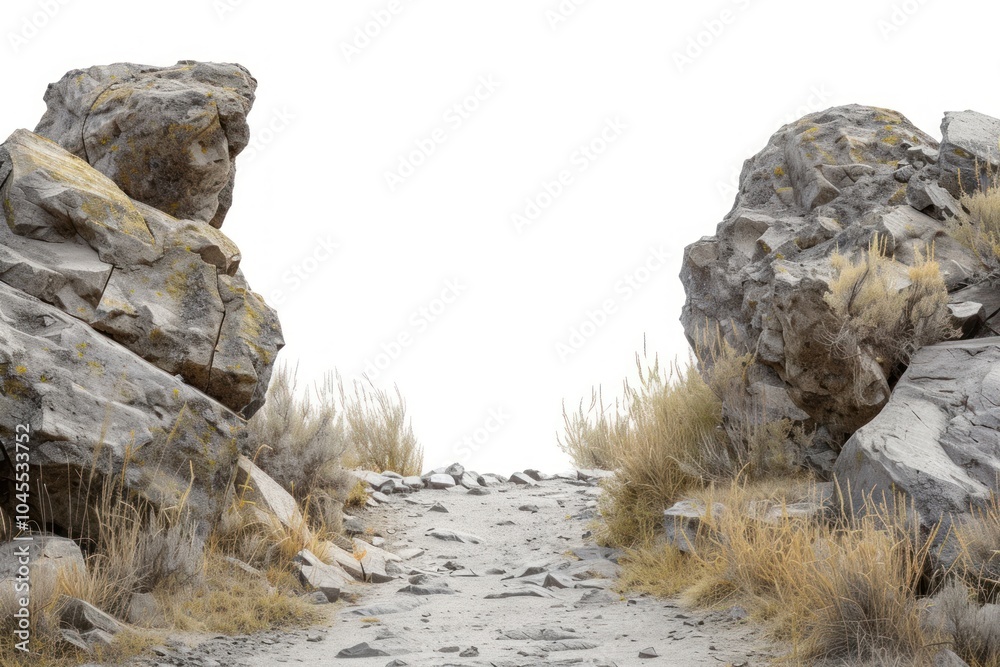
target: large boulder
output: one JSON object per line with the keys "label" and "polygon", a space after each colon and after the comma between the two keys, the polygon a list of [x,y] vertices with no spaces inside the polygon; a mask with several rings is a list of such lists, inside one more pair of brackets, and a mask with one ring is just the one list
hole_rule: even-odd
{"label": "large boulder", "polygon": [[44,98],[48,109],[34,131],[56,142],[112,179],[127,195],[178,218],[206,222],[220,228],[231,205],[235,178],[235,158],[249,143],[248,114],[255,100],[256,80],[240,65],[184,61],[166,68],[124,63],[72,71],[50,86]]}
{"label": "large boulder", "polygon": [[940,171],[939,184],[955,197],[987,188],[1000,170],[1000,120],[974,111],[947,112],[941,125],[942,139],[938,164]]}
{"label": "large boulder", "polygon": [[76,535],[86,531],[89,518],[78,503],[89,488],[98,489],[110,474],[158,505],[175,506],[184,499],[196,519],[211,523],[221,510],[238,456],[238,437],[244,422],[239,416],[172,375],[148,363],[78,319],[0,281],[0,436],[13,459],[13,440],[19,424],[30,427],[30,478],[34,483],[35,517],[43,517]]}
{"label": "large boulder", "polygon": [[151,363],[215,398],[231,409],[249,417],[262,404],[274,359],[283,342],[276,314],[247,285],[239,269],[240,250],[219,231],[203,223],[177,219],[131,199],[107,177],[46,138],[19,129],[0,147],[0,191],[7,225],[0,226],[0,280],[57,307],[87,323]]}
{"label": "large boulder", "polygon": [[950,522],[969,514],[970,508],[984,506],[997,491],[1000,469],[1000,336],[973,340],[948,342],[926,347],[917,352],[882,412],[848,440],[836,462],[835,474],[851,508],[863,512],[866,500],[893,500],[896,493],[903,493],[911,500],[923,526],[929,528],[944,518],[946,526],[938,535],[943,537]]}
{"label": "large boulder", "polygon": [[[899,290],[908,286],[905,269],[925,246],[932,244],[949,290],[967,283],[976,265],[967,251],[947,234],[946,224],[930,213],[941,213],[929,203],[925,212],[909,206],[909,181],[933,167],[938,155],[938,143],[895,111],[852,105],[811,114],[778,130],[763,150],[745,163],[734,207],[717,228],[716,236],[703,238],[685,249],[681,278],[688,296],[681,318],[687,336],[694,346],[718,330],[738,349],[757,352],[747,377],[757,396],[767,396],[767,415],[823,427],[834,447],[878,414],[888,400],[894,377],[884,360],[870,350],[857,350],[852,372],[846,372],[844,360],[833,354],[828,340],[840,325],[824,298],[835,275],[830,258],[837,252],[855,256],[865,251],[877,233],[900,265]],[[954,200],[942,189],[941,206]]]}
{"label": "large boulder", "polygon": [[0,442],[13,458],[13,436],[26,426],[31,430],[30,478],[35,486],[33,516],[74,535],[85,534],[95,511],[82,500],[110,479],[158,506],[174,507],[183,502],[203,528],[217,519],[234,476],[245,419],[262,406],[275,357],[283,343],[277,314],[251,290],[239,269],[240,250],[217,229],[226,213],[234,176],[233,160],[248,140],[247,118],[256,83],[239,65],[183,63],[168,69],[122,64],[71,72],[47,92],[48,110],[35,133],[18,129],[0,148],[0,200],[5,224],[0,224]]}

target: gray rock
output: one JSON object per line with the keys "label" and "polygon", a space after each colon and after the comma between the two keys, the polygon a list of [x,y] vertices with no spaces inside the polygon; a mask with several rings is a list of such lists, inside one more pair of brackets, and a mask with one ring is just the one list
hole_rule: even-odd
{"label": "gray rock", "polygon": [[640,651],[638,657],[641,658],[646,659],[659,657],[659,656],[654,647],[649,647]]}
{"label": "gray rock", "polygon": [[390,497],[383,493],[378,491],[373,491],[369,497],[373,500],[380,504],[385,504],[391,502]]}
{"label": "gray rock", "polygon": [[323,562],[309,550],[301,550],[294,560],[298,570],[298,575],[302,584],[324,594],[329,602],[336,602],[348,585],[348,581],[342,569]]}
{"label": "gray rock", "polygon": [[1000,459],[996,450],[1000,436],[1000,377],[996,370],[1000,361],[1000,338],[991,338],[944,343],[923,348],[914,355],[908,368],[899,381],[887,406],[873,421],[858,431],[845,445],[837,461],[835,472],[842,485],[850,484],[847,500],[853,510],[862,511],[865,497],[872,496],[877,503],[899,491],[910,497],[923,525],[928,527],[944,516],[945,528],[938,534],[943,536],[952,520],[969,514],[970,506],[983,506],[997,487]]}
{"label": "gray rock", "polygon": [[380,649],[372,647],[366,641],[342,650],[335,656],[338,658],[367,658],[374,657],[389,656],[390,654]]}
{"label": "gray rock", "polygon": [[445,506],[440,503],[436,503],[427,510],[430,512],[445,513],[449,513],[449,510]]}
{"label": "gray rock", "polygon": [[477,481],[480,486],[487,487],[498,486],[506,483],[507,480],[498,475],[492,474],[485,474],[478,477]]}
{"label": "gray rock", "polygon": [[370,490],[383,493],[392,493],[396,485],[392,478],[387,477],[371,471],[353,471],[352,474],[359,479],[367,484]]}
{"label": "gray rock", "polygon": [[452,541],[473,544],[482,544],[486,542],[483,539],[474,535],[448,530],[433,530],[427,533],[427,535],[434,538],[445,541]]}
{"label": "gray rock", "polygon": [[526,588],[522,589],[509,590],[497,593],[486,595],[484,599],[505,599],[517,597],[552,597],[552,595],[543,589],[535,588]]}
{"label": "gray rock", "polygon": [[424,481],[421,477],[415,476],[407,476],[409,477],[404,477],[402,481],[404,485],[412,489],[417,490],[423,489],[425,485]]}
{"label": "gray rock", "polygon": [[122,625],[114,618],[89,603],[79,599],[62,595],[59,602],[60,618],[63,626],[72,628],[83,634],[95,629],[100,630],[111,635],[115,635],[123,629]]}
{"label": "gray rock", "polygon": [[300,511],[297,502],[285,489],[245,456],[240,455],[237,463],[236,486],[242,500],[251,504],[262,520],[266,520],[272,515],[287,529],[300,532],[306,540],[310,534],[307,523]]}
{"label": "gray rock", "polygon": [[165,624],[165,619],[156,598],[150,593],[134,593],[131,598],[128,609],[126,619],[130,624],[142,627],[153,628],[161,627]]}
{"label": "gray rock", "polygon": [[572,640],[579,639],[575,633],[561,630],[546,628],[526,628],[526,629],[503,632],[498,639],[505,640],[528,641],[549,641]]}
{"label": "gray rock", "polygon": [[[243,420],[228,409],[93,330],[83,322],[0,282],[0,381],[6,389],[0,393],[0,435],[11,438],[18,424],[33,425],[31,478],[47,482],[46,511],[50,521],[76,535],[87,534],[78,502],[84,490],[79,483],[93,471],[99,476],[113,474],[124,481],[129,489],[149,499],[155,505],[176,506],[183,496],[193,518],[209,526],[225,505],[225,492],[233,476],[238,455],[233,445],[233,434],[242,432]],[[141,461],[157,462],[156,485]],[[125,455],[141,449],[143,457]]]}
{"label": "gray rock", "polygon": [[933,659],[933,667],[969,667],[969,665],[950,649],[942,649],[936,653]]}
{"label": "gray rock", "polygon": [[515,473],[510,477],[510,482],[519,485],[526,485],[530,486],[535,484],[535,480],[523,473]]}
{"label": "gray rock", "polygon": [[220,228],[232,201],[236,156],[248,145],[250,134],[246,118],[255,100],[256,80],[240,65],[183,61],[172,67],[161,68],[125,63],[68,72],[60,81],[50,85],[45,96],[47,110],[35,131],[82,158],[116,182],[129,196],[178,217],[201,221]]}
{"label": "gray rock", "polygon": [[1000,120],[974,111],[946,112],[941,125],[942,138],[938,163],[940,170],[940,184],[954,196],[959,197],[964,192],[970,193],[987,188],[1000,167]]}
{"label": "gray rock", "polygon": [[363,521],[360,518],[346,515],[343,518],[343,525],[345,533],[349,535],[362,535],[367,531]]}
{"label": "gray rock", "polygon": [[182,220],[132,200],[108,178],[51,141],[20,129],[3,144],[0,159],[8,176],[0,189],[7,224],[0,232],[4,248],[0,253],[0,280],[81,319],[139,356],[248,417],[261,406],[275,356],[283,343],[276,314],[248,286],[239,269],[239,249],[220,232],[203,224]]}
{"label": "gray rock", "polygon": [[32,541],[12,541],[0,543],[0,597],[8,592],[12,595],[19,576],[18,569],[26,549],[28,558],[30,584],[38,590],[55,590],[61,578],[67,581],[81,580],[87,573],[85,561],[79,546],[74,541],[67,538],[41,534],[32,536]]}
{"label": "gray rock", "polygon": [[470,646],[460,652],[459,656],[464,658],[479,657],[479,652],[478,648],[474,646]]}
{"label": "gray rock", "polygon": [[489,489],[479,486],[468,489],[468,495],[479,496],[484,496],[489,495],[493,492]]}
{"label": "gray rock", "polygon": [[891,370],[876,354],[857,349],[855,372],[844,372],[843,362],[816,341],[823,331],[836,331],[837,322],[823,298],[834,275],[829,259],[834,252],[853,253],[866,249],[874,232],[882,233],[901,264],[911,261],[914,246],[933,242],[948,287],[961,286],[975,265],[969,253],[946,234],[945,224],[910,207],[907,190],[921,174],[902,185],[893,177],[897,164],[912,154],[933,154],[938,144],[897,112],[853,105],[811,114],[778,130],[763,150],[745,163],[735,204],[713,235],[687,247],[680,274],[688,297],[681,317],[688,339],[693,343],[719,328],[733,346],[757,351],[755,362],[747,370],[748,383],[772,386],[768,402],[792,407],[785,416],[800,423],[827,426],[836,446],[879,413],[888,399]]}
{"label": "gray rock", "polygon": [[551,478],[549,476],[544,474],[537,470],[533,469],[527,469],[522,472],[533,480],[536,481],[544,481]]}
{"label": "gray rock", "polygon": [[465,473],[465,467],[459,463],[454,463],[444,469],[443,473],[454,477],[457,484],[461,478]]}
{"label": "gray rock", "polygon": [[677,503],[664,512],[664,526],[668,542],[683,553],[694,553],[697,540],[703,529],[702,525],[708,516],[720,516],[727,511],[725,506],[720,503],[714,503],[711,511],[703,501],[691,500],[685,500]]}
{"label": "gray rock", "polygon": [[536,505],[531,505],[527,504],[519,506],[519,511],[523,511],[532,513],[536,513],[539,511],[539,507]]}
{"label": "gray rock", "polygon": [[455,479],[451,475],[441,474],[433,474],[426,480],[428,488],[442,490],[451,488],[456,485]]}
{"label": "gray rock", "polygon": [[482,485],[478,482],[479,475],[473,472],[465,472],[457,480],[461,486],[467,489],[480,488]]}
{"label": "gray rock", "polygon": [[399,593],[409,594],[419,596],[444,595],[452,595],[457,592],[444,584],[435,586],[427,586],[414,584],[410,584],[398,590]]}

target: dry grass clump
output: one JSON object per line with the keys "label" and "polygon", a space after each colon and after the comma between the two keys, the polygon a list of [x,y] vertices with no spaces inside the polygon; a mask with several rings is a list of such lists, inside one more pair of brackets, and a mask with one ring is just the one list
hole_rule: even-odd
{"label": "dry grass clump", "polygon": [[247,423],[246,453],[260,468],[292,494],[300,504],[305,505],[318,526],[339,532],[341,524],[341,507],[349,492],[352,479],[343,469],[343,458],[349,447],[343,418],[338,407],[333,376],[329,375],[309,393],[299,395],[296,378],[297,372],[281,365],[273,374],[265,405]]}
{"label": "dry grass clump", "polygon": [[353,393],[346,392],[342,379],[339,379],[339,389],[348,445],[347,461],[354,467],[378,472],[392,471],[405,476],[421,474],[423,462],[423,451],[414,434],[411,421],[407,418],[405,402],[397,386],[394,397],[385,390],[377,389],[369,380],[367,388],[360,380],[353,383]]}
{"label": "dry grass clump", "polygon": [[761,498],[792,503],[812,494],[808,486],[769,489],[736,483],[723,490],[710,489],[699,496],[707,502],[721,502],[728,510],[704,520],[693,554],[682,554],[670,545],[647,545],[629,552],[622,580],[626,587],[660,595],[681,595],[688,603],[710,606],[742,604],[757,619],[767,622],[775,638],[790,642],[794,664],[815,664],[821,660],[833,660],[848,664],[880,664],[883,656],[908,659],[902,664],[917,664],[932,638],[922,624],[923,614],[918,594],[928,570],[931,539],[909,523],[905,504],[898,510],[872,506],[867,515],[836,521],[784,513],[777,520],[763,521],[754,509]]}
{"label": "dry grass clump", "polygon": [[950,234],[972,252],[984,273],[991,277],[996,277],[1000,272],[1000,183],[995,176],[986,189],[978,190],[971,194],[965,193],[960,200],[963,210],[957,217],[950,221]]}
{"label": "dry grass clump", "polygon": [[858,359],[860,349],[868,352],[888,377],[900,364],[905,364],[914,352],[924,346],[955,337],[948,309],[948,292],[938,264],[933,257],[933,247],[915,251],[915,264],[908,267],[887,256],[887,238],[874,235],[867,251],[856,260],[837,253],[830,260],[837,274],[824,298],[839,322],[839,329],[827,333],[828,343],[836,358],[851,362]]}
{"label": "dry grass clump", "polygon": [[570,456],[576,466],[586,469],[612,470],[617,462],[616,446],[626,438],[630,421],[622,414],[618,400],[613,408],[605,405],[600,388],[592,391],[590,406],[585,413],[582,398],[576,412],[568,414],[563,404],[564,435],[557,435],[557,444],[562,451]]}
{"label": "dry grass clump", "polygon": [[683,367],[675,362],[662,369],[657,358],[644,366],[637,353],[638,384],[624,383],[623,409],[593,411],[564,416],[566,433],[562,448],[573,456],[575,464],[582,467],[598,460],[617,474],[606,483],[601,508],[603,522],[597,531],[602,542],[620,546],[632,546],[646,542],[661,524],[663,510],[692,490],[702,489],[707,482],[793,475],[805,436],[787,420],[768,420],[764,407],[748,394],[748,374],[754,356],[739,352],[718,334],[700,346],[699,357],[703,369],[700,374],[693,360]]}

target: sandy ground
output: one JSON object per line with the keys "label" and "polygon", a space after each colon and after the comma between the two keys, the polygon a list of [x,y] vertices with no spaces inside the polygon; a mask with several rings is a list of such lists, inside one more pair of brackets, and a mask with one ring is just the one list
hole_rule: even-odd
{"label": "sandy ground", "polygon": [[[360,596],[355,604],[337,603],[326,627],[229,639],[214,638],[181,656],[163,656],[165,662],[191,665],[269,667],[278,664],[303,665],[347,664],[362,667],[397,665],[444,667],[449,665],[510,667],[554,665],[630,666],[635,665],[768,665],[774,655],[758,632],[740,617],[740,610],[699,612],[681,608],[676,602],[621,595],[614,590],[615,554],[585,538],[599,488],[561,480],[548,480],[531,487],[508,485],[491,488],[489,495],[477,496],[460,487],[391,496],[390,501],[361,517],[385,536],[387,550],[413,557],[400,563],[401,577],[392,583],[359,586]],[[337,655],[365,643],[373,657],[342,658]],[[444,540],[453,533],[465,534],[479,543]],[[640,658],[640,652],[650,647],[658,657]],[[430,510],[437,503],[448,512]]]}

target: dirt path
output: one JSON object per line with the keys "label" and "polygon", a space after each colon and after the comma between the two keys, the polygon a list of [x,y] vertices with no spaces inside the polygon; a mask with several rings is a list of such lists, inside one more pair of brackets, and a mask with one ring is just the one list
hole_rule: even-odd
{"label": "dirt path", "polygon": [[[339,663],[338,654],[352,649],[363,654],[365,643],[373,657],[356,657],[346,663],[357,667],[479,665],[513,667],[551,665],[749,665],[768,665],[771,655],[764,640],[748,625],[725,612],[693,612],[668,601],[646,598],[624,598],[612,589],[615,572],[614,554],[584,538],[599,488],[567,480],[549,480],[530,487],[509,484],[491,488],[487,495],[473,495],[463,487],[390,496],[389,501],[362,518],[385,531],[385,549],[411,557],[401,562],[399,581],[361,587],[361,599],[354,605],[339,605],[328,626],[302,631],[207,642],[189,655],[189,664],[271,667],[276,663],[315,666]],[[640,659],[640,652],[651,647],[659,657]]]}

